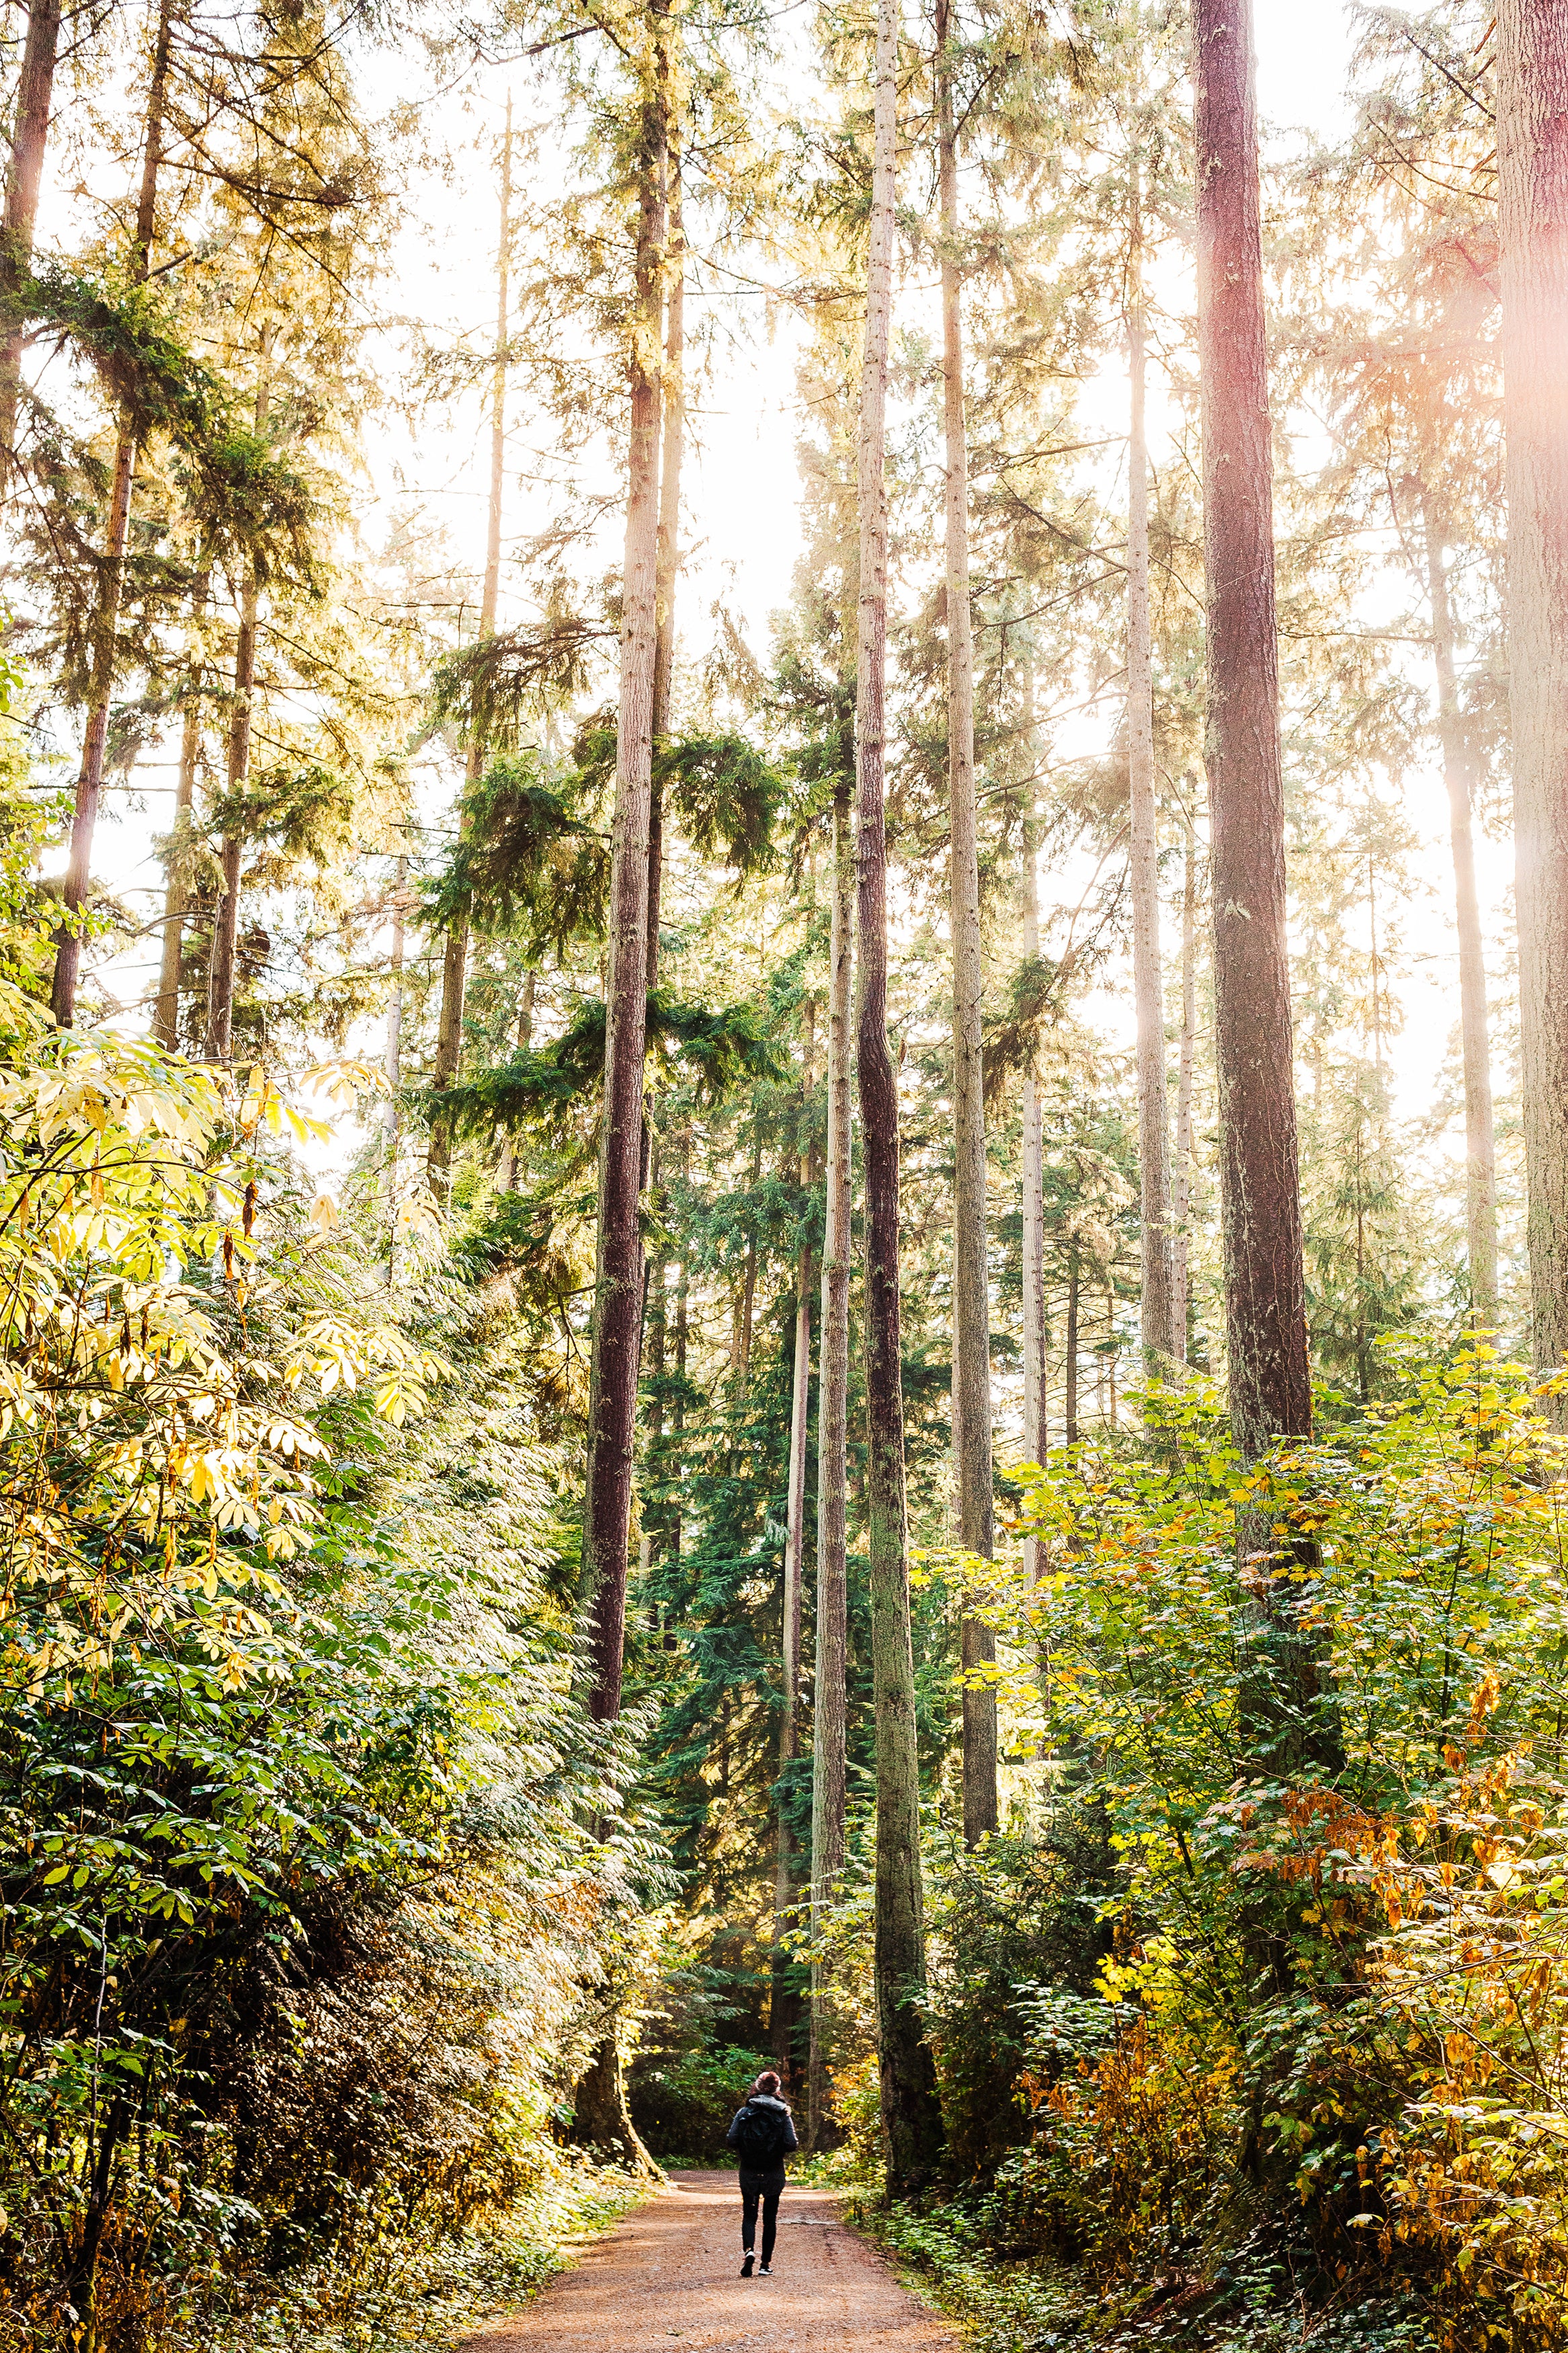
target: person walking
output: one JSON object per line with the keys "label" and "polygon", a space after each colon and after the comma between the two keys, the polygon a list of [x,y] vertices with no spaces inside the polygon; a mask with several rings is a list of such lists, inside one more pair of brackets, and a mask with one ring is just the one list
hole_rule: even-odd
{"label": "person walking", "polygon": [[763,2224],[761,2276],[771,2276],[780,2198],[785,2185],[784,2158],[799,2146],[789,2107],[781,2095],[781,2079],[776,2072],[767,2069],[758,2076],[750,2094],[733,2117],[727,2135],[727,2145],[737,2152],[742,2204],[742,2278],[751,2278],[753,2269],[755,2228],[760,2202]]}

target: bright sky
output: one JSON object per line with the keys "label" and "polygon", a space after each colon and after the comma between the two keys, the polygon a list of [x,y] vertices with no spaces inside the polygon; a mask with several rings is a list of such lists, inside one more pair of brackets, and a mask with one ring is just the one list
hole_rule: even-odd
{"label": "bright sky", "polygon": [[[753,646],[766,648],[769,616],[786,602],[799,547],[793,343],[787,316],[770,343],[755,296],[724,304],[731,330],[744,321],[750,332],[731,336],[730,357],[709,391],[685,479],[687,559],[679,596],[689,650],[699,647],[710,605],[721,595],[742,619]],[[403,312],[485,334],[493,300],[494,184],[489,158],[506,98],[505,79],[491,72],[455,96],[442,111],[459,152],[456,185],[431,190],[432,216],[412,227],[404,243],[395,301]],[[1304,132],[1330,142],[1350,127],[1348,12],[1332,0],[1255,0],[1260,110],[1273,153],[1290,153]],[[1410,801],[1428,838],[1420,877],[1432,884],[1411,910],[1405,934],[1416,963],[1398,1071],[1401,1108],[1414,1113],[1428,1100],[1458,1014],[1443,793],[1436,773],[1409,780]],[[481,561],[489,444],[474,403],[412,443],[401,427],[382,427],[369,451],[374,491],[384,501],[416,493],[477,570]],[[140,810],[117,794],[106,809],[101,871],[117,888],[153,912],[162,890],[152,839],[166,826],[172,773],[150,761],[136,780],[146,797]],[[541,435],[521,397],[512,402],[507,539],[521,535],[542,520],[543,495],[528,482]],[[1481,844],[1482,883],[1493,911],[1492,937],[1501,940],[1510,859],[1505,846]],[[511,77],[518,124],[548,121],[548,105],[525,69]],[[129,999],[153,978],[152,945],[121,961],[114,982]],[[1109,994],[1094,1008],[1114,1034],[1128,1029],[1131,1008]],[[1120,415],[1122,395],[1109,378],[1103,389],[1109,415]],[[541,161],[533,174],[551,169],[548,131]]]}

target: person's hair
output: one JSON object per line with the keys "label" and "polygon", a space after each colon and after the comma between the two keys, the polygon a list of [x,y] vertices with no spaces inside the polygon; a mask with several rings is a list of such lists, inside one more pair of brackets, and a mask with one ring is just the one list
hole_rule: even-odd
{"label": "person's hair", "polygon": [[764,2070],[758,2075],[753,2085],[753,2091],[777,2097],[781,2087],[781,2078],[775,2071]]}

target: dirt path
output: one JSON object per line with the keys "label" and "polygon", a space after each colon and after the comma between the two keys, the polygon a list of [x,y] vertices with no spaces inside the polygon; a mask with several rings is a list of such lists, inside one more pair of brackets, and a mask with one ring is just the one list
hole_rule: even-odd
{"label": "dirt path", "polygon": [[670,2176],[668,2186],[591,2249],[521,2314],[468,2341],[467,2353],[666,2353],[666,2348],[704,2348],[704,2353],[784,2353],[784,2348],[832,2348],[837,2353],[959,2353],[959,2340],[896,2282],[877,2254],[840,2222],[836,2198],[816,2190],[787,2189],[782,2203],[773,2277],[740,2279],[739,2199],[734,2174],[686,2170]]}

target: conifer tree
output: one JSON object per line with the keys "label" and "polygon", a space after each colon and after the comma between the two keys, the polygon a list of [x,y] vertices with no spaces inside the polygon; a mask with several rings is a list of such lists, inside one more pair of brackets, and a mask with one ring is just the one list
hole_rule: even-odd
{"label": "conifer tree", "polygon": [[661,412],[661,329],[666,214],[668,35],[663,17],[651,11],[645,30],[636,152],[638,218],[629,353],[630,419],[614,827],[612,840],[603,1131],[598,1187],[597,1243],[584,1534],[584,1599],[591,1628],[590,1711],[602,1721],[619,1715],[642,1306],[642,1259],[639,1223],[647,995],[653,697],[658,624],[658,468]]}
{"label": "conifer tree", "polygon": [[[974,744],[973,631],[970,597],[968,463],[965,418],[952,13],[950,0],[937,0],[935,25],[943,349],[951,933],[953,973],[953,1424],[961,1546],[971,1554],[989,1559],[994,1541],[984,1096],[982,1033],[983,977]],[[964,1838],[971,1846],[997,1827],[995,1691],[985,1676],[995,1661],[994,1635],[982,1620],[966,1612],[961,1636],[963,1674],[962,1798]]]}
{"label": "conifer tree", "polygon": [[[1520,960],[1521,1068],[1534,1354],[1542,1369],[1568,1361],[1568,431],[1564,430],[1563,353],[1568,346],[1568,16],[1551,0],[1502,0],[1498,12],[1497,123],[1509,512],[1508,609]],[[1559,1398],[1553,1410],[1568,1425],[1568,1401]]]}
{"label": "conifer tree", "polygon": [[1268,400],[1250,0],[1194,0],[1194,37],[1205,549],[1208,586],[1208,721],[1216,1034],[1231,1413],[1238,1447],[1252,1461],[1281,1435],[1309,1437],[1311,1428],[1285,913],[1283,789],[1280,766]]}
{"label": "conifer tree", "polygon": [[942,2142],[935,2075],[921,2006],[925,1969],[919,1817],[919,1778],[908,1571],[900,1286],[899,1098],[888,1033],[888,953],[885,804],[887,588],[886,413],[896,172],[897,0],[879,0],[876,21],[872,179],[858,459],[859,554],[857,735],[858,909],[857,1067],[865,1148],[868,1500],[877,1757],[874,1961],[881,2114],[889,2193],[902,2195],[928,2176]]}

